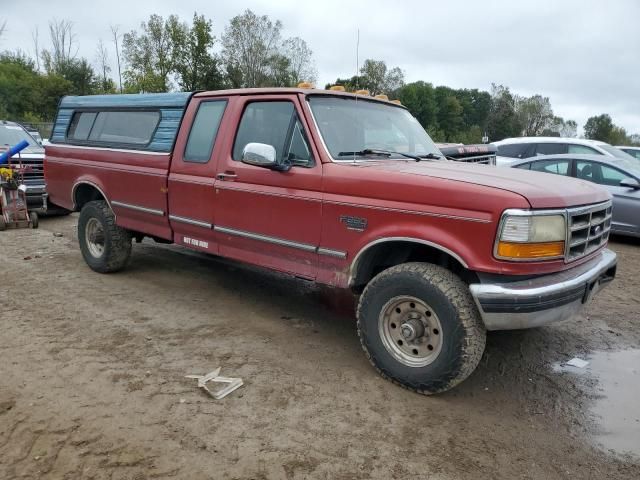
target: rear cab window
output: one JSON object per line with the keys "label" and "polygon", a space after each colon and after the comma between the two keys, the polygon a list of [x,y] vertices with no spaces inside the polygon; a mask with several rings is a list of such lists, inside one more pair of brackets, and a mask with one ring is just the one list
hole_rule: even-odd
{"label": "rear cab window", "polygon": [[220,125],[228,101],[226,100],[219,100],[203,101],[199,106],[190,130],[183,157],[184,162],[203,163],[207,163],[210,159]]}

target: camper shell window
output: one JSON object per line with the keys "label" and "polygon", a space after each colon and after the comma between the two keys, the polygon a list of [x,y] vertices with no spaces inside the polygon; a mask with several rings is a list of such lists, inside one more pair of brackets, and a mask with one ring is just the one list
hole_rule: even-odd
{"label": "camper shell window", "polygon": [[140,147],[148,145],[151,141],[160,121],[161,116],[159,111],[130,110],[107,110],[103,111],[79,111],[74,113],[67,132],[67,140],[71,143],[93,144]]}

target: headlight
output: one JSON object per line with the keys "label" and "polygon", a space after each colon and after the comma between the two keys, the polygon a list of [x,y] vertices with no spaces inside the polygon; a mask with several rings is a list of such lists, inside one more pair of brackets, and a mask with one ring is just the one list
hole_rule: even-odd
{"label": "headlight", "polygon": [[496,258],[515,260],[538,260],[551,259],[563,257],[565,252],[566,224],[565,216],[561,214],[544,214],[523,210],[507,210],[504,214],[501,222],[495,249]]}

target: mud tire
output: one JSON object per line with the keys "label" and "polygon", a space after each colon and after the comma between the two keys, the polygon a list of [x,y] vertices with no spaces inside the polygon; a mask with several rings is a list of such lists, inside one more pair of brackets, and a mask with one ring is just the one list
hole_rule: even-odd
{"label": "mud tire", "polygon": [[[403,387],[421,394],[429,395],[444,392],[454,387],[467,378],[475,369],[482,358],[486,341],[486,331],[468,287],[459,277],[442,267],[425,263],[406,263],[387,269],[372,279],[365,289],[359,301],[357,312],[358,333],[364,350],[371,363],[383,377]],[[397,359],[384,344],[379,327],[383,310],[394,298],[411,296],[428,304],[440,321],[442,333],[441,346],[437,355],[427,366],[408,366]]]}
{"label": "mud tire", "polygon": [[[83,257],[88,266],[93,270],[100,273],[116,272],[125,268],[129,261],[132,247],[132,237],[129,231],[116,225],[116,217],[106,201],[100,200],[89,202],[83,206],[79,216],[78,225],[78,239]],[[87,226],[88,222],[97,223],[101,227],[103,239],[102,255],[97,255],[92,252],[87,234]]]}

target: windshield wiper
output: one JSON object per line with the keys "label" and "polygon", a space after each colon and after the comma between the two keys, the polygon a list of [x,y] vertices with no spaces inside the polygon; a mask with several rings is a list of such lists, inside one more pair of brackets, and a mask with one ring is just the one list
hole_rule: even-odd
{"label": "windshield wiper", "polygon": [[337,156],[358,156],[373,155],[384,156],[388,157],[392,155],[398,155],[416,160],[418,162],[424,159],[437,159],[442,158],[435,154],[431,153],[421,156],[414,155],[408,154],[402,152],[386,150],[370,149],[365,149],[360,151],[344,152],[339,152]]}

